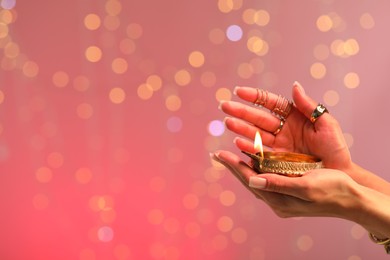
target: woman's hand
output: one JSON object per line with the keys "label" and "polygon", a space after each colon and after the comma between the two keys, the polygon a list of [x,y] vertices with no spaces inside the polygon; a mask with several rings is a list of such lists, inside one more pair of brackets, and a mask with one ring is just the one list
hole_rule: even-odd
{"label": "woman's hand", "polygon": [[[276,131],[280,126],[280,118],[269,112],[276,106],[278,95],[272,93],[268,93],[268,99],[264,106],[269,111],[241,103],[232,101],[227,101],[221,102],[220,106],[221,110],[232,117],[226,118],[225,122],[228,129],[253,141],[256,131],[260,131],[264,145],[280,151],[287,151],[310,154],[321,158],[325,167],[330,168],[344,170],[352,167],[352,163],[348,147],[344,139],[343,134],[337,121],[328,113],[324,113],[314,124],[310,120],[311,115],[318,104],[306,95],[299,83],[294,83],[292,95],[295,103],[286,119],[280,132],[275,135]],[[236,95],[245,101],[254,102],[258,97],[259,92],[256,88],[242,87],[237,87],[235,91]],[[236,144],[240,150],[253,152],[253,142],[243,138],[236,138]]]}

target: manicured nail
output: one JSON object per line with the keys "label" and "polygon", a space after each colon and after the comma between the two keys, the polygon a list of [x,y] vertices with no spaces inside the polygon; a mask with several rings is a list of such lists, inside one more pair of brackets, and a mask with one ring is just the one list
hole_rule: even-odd
{"label": "manicured nail", "polygon": [[218,152],[212,153],[210,152],[209,154],[210,158],[214,160],[219,159],[219,157],[218,159],[219,153]]}
{"label": "manicured nail", "polygon": [[236,95],[237,95],[237,92],[240,87],[238,86],[236,86],[233,91],[233,94]]}
{"label": "manicured nail", "polygon": [[226,125],[226,123],[229,118],[230,117],[225,117],[223,120],[224,125]]}
{"label": "manicured nail", "polygon": [[219,103],[218,108],[220,110],[222,110],[222,107],[223,103],[227,102],[225,100],[221,100]]}
{"label": "manicured nail", "polygon": [[294,86],[295,86],[298,88],[299,92],[302,92],[300,93],[305,94],[305,91],[301,84],[297,81],[295,81],[293,85]]}
{"label": "manicured nail", "polygon": [[249,186],[253,188],[262,189],[264,189],[266,187],[267,181],[266,179],[254,176],[249,178]]}
{"label": "manicured nail", "polygon": [[233,143],[236,144],[237,144],[237,140],[240,138],[236,137],[233,139]]}

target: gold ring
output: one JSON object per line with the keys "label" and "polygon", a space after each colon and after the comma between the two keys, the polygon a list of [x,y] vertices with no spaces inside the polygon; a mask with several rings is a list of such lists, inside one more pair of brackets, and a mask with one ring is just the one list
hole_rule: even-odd
{"label": "gold ring", "polygon": [[275,106],[272,111],[275,114],[279,117],[285,119],[289,114],[292,108],[293,103],[284,97],[283,97],[280,95],[278,95],[278,98],[276,102]]}
{"label": "gold ring", "polygon": [[281,118],[279,127],[276,129],[277,130],[273,132],[273,135],[277,135],[282,129],[284,125],[285,121],[283,118]]}
{"label": "gold ring", "polygon": [[262,89],[257,89],[257,95],[256,99],[253,103],[258,106],[262,106],[264,107],[268,101],[269,97],[268,95],[268,91],[266,91]]}
{"label": "gold ring", "polygon": [[329,113],[328,112],[327,108],[323,105],[322,104],[318,104],[316,108],[314,110],[311,115],[310,120],[313,123],[315,123],[317,119],[325,113]]}

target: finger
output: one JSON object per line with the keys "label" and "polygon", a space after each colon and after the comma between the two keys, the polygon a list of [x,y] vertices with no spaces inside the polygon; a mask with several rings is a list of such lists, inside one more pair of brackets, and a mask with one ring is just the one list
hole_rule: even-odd
{"label": "finger", "polygon": [[234,117],[241,119],[259,127],[264,130],[272,133],[279,127],[280,123],[280,119],[267,112],[257,108],[248,106],[239,102],[229,101],[222,101],[219,106],[222,111]]}
{"label": "finger", "polygon": [[260,105],[279,115],[283,117],[287,117],[293,105],[289,101],[289,100],[281,96],[268,91],[256,88],[245,87],[241,86],[237,86],[234,90],[234,93],[243,100],[251,102],[256,105]]}
{"label": "finger", "polygon": [[228,117],[227,116],[224,121],[227,128],[231,131],[237,134],[247,138],[251,140],[254,140],[255,135],[257,131],[259,131],[264,145],[268,146],[272,145],[275,139],[274,135],[267,131],[262,130],[255,126],[247,123],[246,122],[239,119]]}
{"label": "finger", "polygon": [[[292,94],[295,105],[298,110],[305,115],[306,118],[310,120],[311,116],[313,112],[316,108],[318,104],[318,102],[314,101],[311,97],[307,96],[301,84],[297,82],[294,82]],[[315,121],[316,127],[321,127],[330,117],[329,113],[324,113]]]}

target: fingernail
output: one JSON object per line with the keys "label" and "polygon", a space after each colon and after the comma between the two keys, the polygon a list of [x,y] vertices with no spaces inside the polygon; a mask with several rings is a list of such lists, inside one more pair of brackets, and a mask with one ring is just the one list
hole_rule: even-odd
{"label": "fingernail", "polygon": [[236,144],[237,144],[237,140],[240,138],[236,137],[233,139],[233,143]]}
{"label": "fingernail", "polygon": [[218,108],[220,110],[222,110],[222,106],[224,102],[225,104],[225,100],[221,100],[219,103]]}
{"label": "fingernail", "polygon": [[293,85],[297,87],[299,92],[303,94],[305,94],[305,91],[301,84],[297,81],[295,81]]}
{"label": "fingernail", "polygon": [[240,87],[238,86],[236,86],[233,91],[233,94],[236,95],[237,95],[237,92]]}
{"label": "fingernail", "polygon": [[211,159],[216,160],[214,159],[219,159],[219,156],[218,158],[219,154],[218,152],[212,153],[210,151],[209,155]]}
{"label": "fingernail", "polygon": [[257,177],[254,176],[249,178],[249,187],[260,189],[264,189],[266,187],[267,181],[266,179],[258,177]]}
{"label": "fingernail", "polygon": [[224,125],[226,125],[226,123],[229,118],[230,117],[225,117],[223,120]]}

